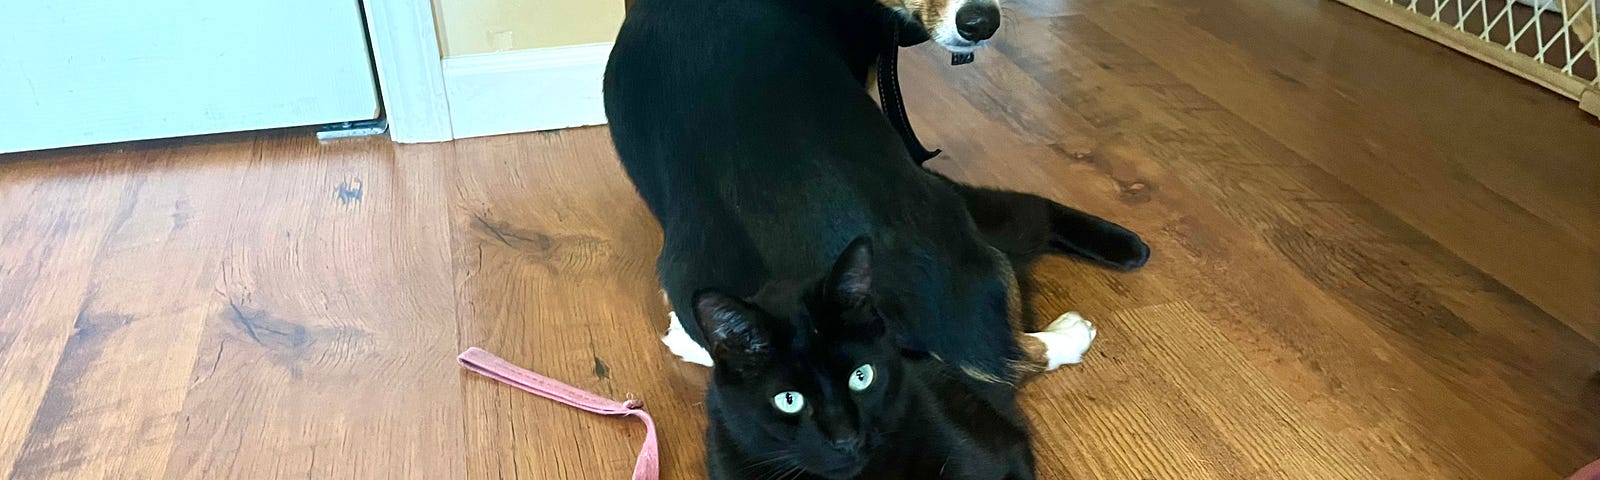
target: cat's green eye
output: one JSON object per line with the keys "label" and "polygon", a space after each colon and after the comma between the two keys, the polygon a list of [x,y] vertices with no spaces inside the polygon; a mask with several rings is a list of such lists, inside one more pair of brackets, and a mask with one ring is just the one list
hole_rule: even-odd
{"label": "cat's green eye", "polygon": [[792,391],[788,391],[777,394],[773,398],[774,407],[784,414],[794,414],[800,412],[804,407],[805,401],[803,395],[798,392]]}
{"label": "cat's green eye", "polygon": [[849,388],[853,391],[860,392],[865,390],[871,386],[874,380],[875,373],[873,367],[869,364],[863,364],[856,369],[851,375],[848,382]]}

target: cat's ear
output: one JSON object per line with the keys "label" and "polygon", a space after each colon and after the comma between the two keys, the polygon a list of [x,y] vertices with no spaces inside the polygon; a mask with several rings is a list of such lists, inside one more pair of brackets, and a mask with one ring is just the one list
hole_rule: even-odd
{"label": "cat's ear", "polygon": [[857,238],[848,245],[838,257],[825,283],[826,291],[830,299],[838,305],[847,309],[864,304],[871,299],[873,275],[872,268],[872,247],[868,237],[863,236]]}
{"label": "cat's ear", "polygon": [[761,319],[761,314],[757,308],[736,297],[713,290],[706,290],[695,294],[692,301],[695,309],[695,318],[706,338],[715,366],[731,368],[736,373],[750,373],[769,358],[771,346],[771,336]]}

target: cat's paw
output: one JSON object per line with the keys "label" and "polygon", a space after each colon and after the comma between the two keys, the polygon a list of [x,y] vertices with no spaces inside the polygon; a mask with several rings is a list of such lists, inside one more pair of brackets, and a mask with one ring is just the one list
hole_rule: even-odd
{"label": "cat's paw", "polygon": [[662,343],[667,346],[670,352],[686,362],[709,367],[713,366],[713,361],[711,355],[688,335],[675,312],[669,312],[670,322],[665,336],[661,338]]}
{"label": "cat's paw", "polygon": [[1087,351],[1097,335],[1097,331],[1093,325],[1076,312],[1067,312],[1049,324],[1042,332],[1028,333],[1046,345],[1046,370],[1053,370],[1063,365],[1081,363],[1083,354]]}

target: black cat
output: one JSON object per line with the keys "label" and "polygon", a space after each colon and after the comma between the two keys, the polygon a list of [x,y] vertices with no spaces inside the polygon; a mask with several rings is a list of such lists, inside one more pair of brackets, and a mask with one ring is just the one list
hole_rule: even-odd
{"label": "black cat", "polygon": [[864,238],[851,244],[827,276],[812,283],[771,282],[748,301],[714,291],[703,292],[694,299],[696,315],[707,335],[716,363],[707,402],[710,417],[708,465],[712,478],[1013,479],[1032,478],[1033,464],[1025,422],[1014,406],[1014,386],[983,381],[956,372],[906,335],[906,326],[880,312],[875,302],[872,248]]}
{"label": "black cat", "polygon": [[912,160],[897,133],[863,88],[870,66],[900,17],[949,49],[968,48],[941,40],[949,6],[945,1],[853,0],[641,0],[629,11],[606,71],[605,102],[613,139],[628,175],[664,229],[664,247],[658,262],[659,280],[690,339],[709,350],[716,364],[708,393],[708,466],[712,478],[1017,479],[1034,477],[1026,424],[1015,405],[1015,383],[1062,360],[1051,338],[1088,342],[1092,329],[1073,338],[1024,333],[1016,266],[1044,252],[1067,253],[1123,270],[1142,266],[1150,252],[1137,235],[1117,225],[1033,195],[967,187],[926,170]]}

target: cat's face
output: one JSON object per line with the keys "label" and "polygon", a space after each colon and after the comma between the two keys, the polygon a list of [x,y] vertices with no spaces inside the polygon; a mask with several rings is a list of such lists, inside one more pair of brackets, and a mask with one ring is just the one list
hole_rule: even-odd
{"label": "cat's face", "polygon": [[790,292],[765,292],[748,301],[711,291],[699,293],[695,300],[697,318],[708,338],[716,366],[708,396],[714,396],[723,413],[716,420],[757,464],[748,474],[752,477],[798,468],[825,478],[846,479],[859,473],[903,416],[905,399],[902,393],[902,349],[891,337],[871,298],[870,248],[860,240],[848,247],[826,279]]}

